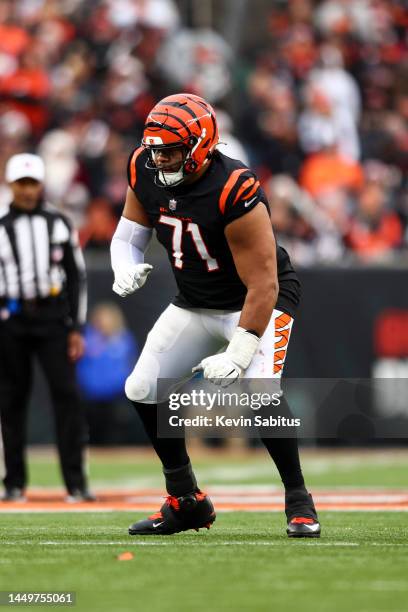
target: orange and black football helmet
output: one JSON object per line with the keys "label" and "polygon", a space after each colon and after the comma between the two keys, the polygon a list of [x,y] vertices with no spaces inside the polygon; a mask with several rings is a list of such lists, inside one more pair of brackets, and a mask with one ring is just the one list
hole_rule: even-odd
{"label": "orange and black football helmet", "polygon": [[[157,103],[150,112],[146,120],[143,135],[142,145],[147,149],[149,155],[146,167],[155,171],[155,183],[161,186],[174,186],[183,182],[186,177],[199,171],[211,158],[219,139],[216,117],[213,108],[201,97],[187,93],[181,93],[166,97]],[[155,153],[161,149],[166,149],[171,147],[181,147],[183,151],[183,161],[177,172],[164,172],[155,164]]]}

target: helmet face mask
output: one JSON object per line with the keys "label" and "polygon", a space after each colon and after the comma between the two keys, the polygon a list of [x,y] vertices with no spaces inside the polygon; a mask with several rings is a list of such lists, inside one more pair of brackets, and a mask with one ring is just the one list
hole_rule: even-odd
{"label": "helmet face mask", "polygon": [[[147,169],[154,170],[156,184],[162,187],[167,187],[179,185],[189,177],[200,171],[208,162],[218,142],[218,132],[215,114],[211,106],[203,99],[192,94],[177,94],[163,99],[152,109],[147,118],[144,130],[142,144],[147,150],[149,154],[146,164]],[[182,149],[182,154],[179,160],[172,164],[171,159],[176,149]],[[170,163],[166,161],[164,151],[168,154]],[[179,161],[181,166],[175,167]]]}
{"label": "helmet face mask", "polygon": [[155,172],[154,180],[158,186],[168,187],[175,186],[183,182],[186,177],[185,165],[188,163],[189,149],[184,145],[177,144],[177,145],[160,146],[152,147],[145,147],[148,152],[148,158],[145,165],[146,168]]}

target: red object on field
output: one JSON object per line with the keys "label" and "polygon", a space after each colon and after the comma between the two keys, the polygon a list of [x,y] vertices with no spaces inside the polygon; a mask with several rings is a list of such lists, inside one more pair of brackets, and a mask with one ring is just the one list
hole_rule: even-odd
{"label": "red object on field", "polygon": [[132,552],[128,551],[122,553],[117,556],[117,560],[122,561],[128,561],[134,559],[134,555]]}

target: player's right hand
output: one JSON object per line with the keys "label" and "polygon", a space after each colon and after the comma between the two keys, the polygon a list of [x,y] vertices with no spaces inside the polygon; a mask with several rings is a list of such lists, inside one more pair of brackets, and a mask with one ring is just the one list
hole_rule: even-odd
{"label": "player's right hand", "polygon": [[133,293],[144,285],[150,272],[152,271],[153,266],[147,263],[135,264],[122,263],[120,267],[117,267],[114,271],[114,283],[112,288],[115,293],[122,297],[125,297]]}

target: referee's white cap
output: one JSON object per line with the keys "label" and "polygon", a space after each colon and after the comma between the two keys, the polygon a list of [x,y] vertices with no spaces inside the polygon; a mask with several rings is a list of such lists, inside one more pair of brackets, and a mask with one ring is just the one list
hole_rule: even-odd
{"label": "referee's white cap", "polygon": [[24,153],[22,154],[17,154],[11,157],[7,162],[5,170],[5,178],[8,184],[23,178],[31,178],[43,183],[45,176],[45,169],[43,160],[39,156],[32,154]]}

